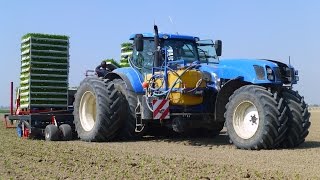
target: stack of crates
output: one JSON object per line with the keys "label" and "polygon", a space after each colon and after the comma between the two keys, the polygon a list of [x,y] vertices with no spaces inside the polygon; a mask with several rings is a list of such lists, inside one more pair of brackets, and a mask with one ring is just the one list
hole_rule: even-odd
{"label": "stack of crates", "polygon": [[128,42],[129,43],[122,43],[121,46],[121,55],[120,66],[123,67],[128,67],[131,65],[128,62],[128,57],[132,55],[133,48],[132,47],[132,43]]}
{"label": "stack of crates", "polygon": [[69,63],[69,40],[68,36],[57,35],[41,34],[30,33],[22,36],[21,49],[21,64],[20,87],[20,109],[45,109],[49,108],[60,109],[66,109],[68,106],[68,85]]}

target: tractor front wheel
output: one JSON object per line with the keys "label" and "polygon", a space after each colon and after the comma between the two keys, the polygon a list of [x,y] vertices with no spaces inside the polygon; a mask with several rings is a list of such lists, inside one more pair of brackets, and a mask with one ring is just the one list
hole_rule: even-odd
{"label": "tractor front wheel", "polygon": [[227,131],[231,142],[237,147],[243,149],[269,149],[277,147],[283,138],[286,131],[286,120],[287,116],[284,115],[286,110],[282,99],[277,94],[273,94],[263,87],[254,85],[246,85],[235,91],[233,95],[229,98],[229,102],[226,106],[226,112],[225,114]]}
{"label": "tractor front wheel", "polygon": [[287,114],[289,118],[288,123],[288,131],[286,137],[281,145],[285,148],[291,148],[296,147],[305,141],[305,139],[309,132],[308,130],[311,124],[309,120],[310,116],[307,105],[305,102],[303,97],[298,94],[298,92],[288,89],[284,89],[282,92],[283,97],[289,110]]}

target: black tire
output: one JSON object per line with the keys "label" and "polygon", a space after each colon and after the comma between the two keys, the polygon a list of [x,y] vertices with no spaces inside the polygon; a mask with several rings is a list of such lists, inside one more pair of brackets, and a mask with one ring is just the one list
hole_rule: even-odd
{"label": "black tire", "polygon": [[119,133],[117,137],[118,138],[122,140],[130,140],[137,139],[141,138],[144,135],[146,127],[140,132],[136,132],[136,112],[135,112],[138,102],[137,96],[135,92],[128,90],[127,91],[126,85],[124,81],[120,79],[115,79],[111,82],[113,82],[118,90],[125,96],[125,100],[122,105],[125,109],[126,115],[122,122],[123,122],[122,126],[119,131]]}
{"label": "black tire", "polygon": [[59,126],[59,130],[61,131],[61,140],[66,141],[72,140],[72,129],[70,125],[68,124],[63,124]]}
{"label": "black tire", "polygon": [[281,145],[285,148],[293,148],[298,146],[305,141],[305,139],[309,133],[308,129],[310,128],[311,122],[309,121],[310,115],[308,111],[308,107],[304,100],[304,98],[298,94],[298,92],[288,89],[284,89],[282,93],[284,99],[289,110],[288,113],[289,120],[288,121],[288,129],[286,137]]}
{"label": "black tire", "polygon": [[[255,150],[264,149],[270,149],[278,147],[282,141],[287,130],[287,118],[286,113],[287,109],[283,101],[283,98],[279,97],[277,92],[272,93],[263,87],[254,85],[247,85],[236,90],[230,98],[226,106],[226,111],[225,115],[227,131],[231,142],[237,147],[243,149],[251,149]],[[243,123],[241,128],[241,124],[236,124],[240,121],[246,121],[246,116],[249,121],[249,124]],[[244,128],[250,127],[250,123],[254,129],[251,133],[250,130]]]}
{"label": "black tire", "polygon": [[60,137],[60,132],[57,126],[56,126],[52,124],[48,125],[47,125],[44,132],[46,142],[47,141],[58,141]]}
{"label": "black tire", "polygon": [[[84,141],[108,141],[112,140],[115,136],[121,124],[121,120],[124,115],[122,105],[124,98],[121,93],[117,90],[112,82],[105,83],[103,80],[96,77],[87,77],[81,82],[80,86],[77,91],[75,96],[74,109],[74,120],[75,128],[77,132],[79,138]],[[80,101],[84,98],[82,102]]]}

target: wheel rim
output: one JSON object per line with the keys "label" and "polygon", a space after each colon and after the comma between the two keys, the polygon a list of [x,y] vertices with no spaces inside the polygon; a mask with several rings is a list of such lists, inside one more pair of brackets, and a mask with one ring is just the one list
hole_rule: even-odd
{"label": "wheel rim", "polygon": [[244,139],[248,139],[254,136],[258,129],[259,123],[259,115],[258,111],[256,107],[252,102],[248,101],[244,101],[239,104],[236,108],[233,115],[233,126],[235,131],[238,136]]}
{"label": "wheel rim", "polygon": [[83,95],[80,102],[79,114],[80,120],[82,126],[85,131],[91,131],[94,126],[96,118],[96,98],[92,92],[88,91],[86,91]]}

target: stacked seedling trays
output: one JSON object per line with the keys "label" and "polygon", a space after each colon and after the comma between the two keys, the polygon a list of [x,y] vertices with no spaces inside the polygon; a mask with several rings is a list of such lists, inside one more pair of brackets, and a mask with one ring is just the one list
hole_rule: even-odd
{"label": "stacked seedling trays", "polygon": [[127,57],[132,55],[132,51],[133,51],[132,47],[132,43],[128,42],[129,43],[122,43],[121,46],[121,55],[120,66],[123,67],[128,67],[130,66],[128,62],[128,58]]}
{"label": "stacked seedling trays", "polygon": [[69,58],[69,38],[66,36],[57,35],[39,34],[30,33],[22,37],[21,48],[21,64],[20,87],[20,109],[45,109],[49,108],[60,109],[66,109],[68,106],[68,80]]}

